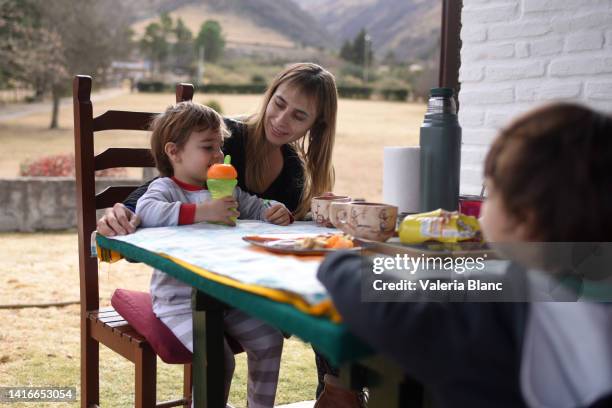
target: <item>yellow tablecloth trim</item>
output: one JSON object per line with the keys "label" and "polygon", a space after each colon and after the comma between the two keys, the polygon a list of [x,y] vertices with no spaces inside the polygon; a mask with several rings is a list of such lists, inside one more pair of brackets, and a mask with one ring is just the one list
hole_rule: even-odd
{"label": "yellow tablecloth trim", "polygon": [[266,297],[275,301],[291,304],[301,311],[305,313],[317,316],[328,316],[333,322],[341,322],[340,316],[332,302],[328,299],[314,305],[310,305],[299,295],[280,290],[244,283],[222,275],[209,271],[163,253],[156,253],[159,255],[205,278],[227,286],[233,287],[244,291]]}
{"label": "yellow tablecloth trim", "polygon": [[[248,284],[232,279],[193,265],[164,253],[156,253],[162,257],[168,259],[177,264],[205,278],[215,282],[251,293],[266,297],[274,301],[291,304],[301,311],[308,314],[316,316],[327,316],[334,322],[340,322],[341,318],[334,306],[332,302],[328,299],[314,305],[310,305],[299,295],[276,289],[268,288],[256,285]],[[98,259],[103,262],[114,263],[124,257],[118,252],[97,246]]]}

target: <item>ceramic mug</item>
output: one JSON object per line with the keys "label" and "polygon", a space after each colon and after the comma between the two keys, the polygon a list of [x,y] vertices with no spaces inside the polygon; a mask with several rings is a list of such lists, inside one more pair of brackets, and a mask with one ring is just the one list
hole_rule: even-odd
{"label": "ceramic mug", "polygon": [[354,237],[378,241],[385,241],[394,235],[397,221],[398,207],[382,203],[360,202],[332,202],[330,209],[330,220],[335,227]]}
{"label": "ceramic mug", "polygon": [[341,196],[332,195],[328,196],[323,196],[313,197],[311,201],[311,208],[313,219],[317,225],[328,227],[333,227],[333,224],[330,222],[329,213],[331,203],[336,202],[350,202],[351,198],[347,196]]}

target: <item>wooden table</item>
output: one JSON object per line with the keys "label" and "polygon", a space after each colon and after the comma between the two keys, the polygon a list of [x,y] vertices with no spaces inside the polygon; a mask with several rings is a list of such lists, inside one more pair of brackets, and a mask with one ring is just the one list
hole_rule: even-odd
{"label": "wooden table", "polygon": [[[223,308],[227,305],[241,310],[270,324],[283,332],[292,334],[311,344],[333,364],[339,366],[342,380],[355,389],[365,386],[370,390],[369,407],[422,406],[422,391],[418,385],[405,379],[403,373],[395,363],[373,353],[371,349],[350,333],[342,323],[336,323],[326,316],[314,316],[299,310],[293,305],[277,301],[208,279],[173,260],[134,244],[98,235],[96,241],[99,246],[121,253],[124,257],[150,265],[161,270],[193,287],[194,333],[194,397],[195,407],[223,407]],[[277,255],[265,254],[274,260]]]}

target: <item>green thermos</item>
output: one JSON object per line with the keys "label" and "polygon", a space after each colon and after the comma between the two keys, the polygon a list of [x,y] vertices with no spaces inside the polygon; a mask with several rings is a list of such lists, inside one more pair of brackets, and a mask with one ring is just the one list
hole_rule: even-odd
{"label": "green thermos", "polygon": [[440,208],[451,211],[457,210],[458,206],[459,192],[461,146],[461,129],[458,121],[455,101],[452,88],[433,88],[429,98],[427,111],[422,125],[420,129],[420,211],[425,212]]}

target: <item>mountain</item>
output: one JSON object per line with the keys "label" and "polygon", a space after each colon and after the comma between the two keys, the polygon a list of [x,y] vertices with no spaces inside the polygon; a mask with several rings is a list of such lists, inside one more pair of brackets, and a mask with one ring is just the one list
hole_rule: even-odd
{"label": "mountain", "polygon": [[365,28],[372,39],[372,48],[378,58],[383,58],[389,51],[393,52],[398,59],[427,60],[437,57],[440,38],[441,2],[428,0],[292,0],[309,13],[339,41],[352,40],[361,29]]}
{"label": "mountain", "polygon": [[137,38],[142,34],[147,24],[158,19],[160,12],[168,12],[175,18],[180,16],[195,35],[206,18],[219,20],[226,37],[228,47],[263,51],[276,50],[277,54],[298,58],[309,58],[302,46],[337,50],[345,40],[352,40],[362,28],[366,28],[372,39],[372,48],[379,59],[384,58],[391,50],[398,60],[417,60],[428,61],[438,57],[441,2],[429,0],[132,0],[128,3],[135,22],[133,26]]}
{"label": "mountain", "polygon": [[219,21],[226,35],[228,46],[235,46],[240,44],[292,48],[299,46],[325,47],[329,45],[330,35],[314,17],[289,0],[131,0],[130,5],[135,22],[134,27],[137,37],[144,32],[144,27],[151,22],[157,20],[160,12],[169,12],[174,18],[181,17],[192,32],[196,35],[202,23],[207,19],[215,19]]}
{"label": "mountain", "polygon": [[288,36],[297,42],[306,45],[321,47],[325,47],[329,42],[329,33],[310,14],[306,13],[292,1],[288,0],[281,1],[275,0],[215,0],[216,3],[223,6],[226,10],[235,12],[248,18],[252,18],[254,22],[264,27],[276,30]]}

